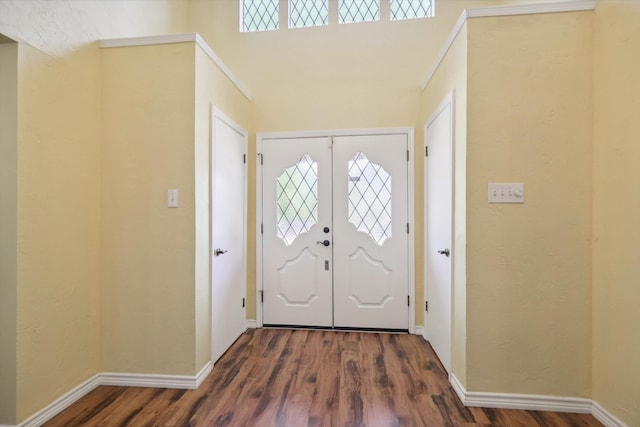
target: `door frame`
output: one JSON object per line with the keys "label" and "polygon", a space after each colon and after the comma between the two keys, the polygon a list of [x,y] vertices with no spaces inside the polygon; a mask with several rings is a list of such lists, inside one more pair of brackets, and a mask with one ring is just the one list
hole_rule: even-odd
{"label": "door frame", "polygon": [[409,157],[407,173],[407,220],[409,224],[408,243],[408,290],[410,299],[408,324],[410,333],[415,335],[415,292],[416,288],[415,275],[415,196],[414,173],[415,169],[414,142],[414,127],[397,127],[395,128],[368,128],[317,131],[264,132],[256,134],[256,153],[258,157],[256,176],[256,283],[256,327],[263,327],[261,295],[263,287],[262,242],[262,195],[263,181],[261,163],[263,140],[271,139],[354,136],[396,134],[402,134],[407,136],[407,148],[409,152]]}
{"label": "door frame", "polygon": [[[213,256],[214,210],[214,183],[215,169],[214,152],[215,120],[218,118],[242,136],[244,142],[243,147],[244,153],[248,155],[248,132],[222,111],[210,103],[209,140],[209,151],[208,155],[209,169],[209,246],[208,254],[209,270],[209,298],[210,308],[213,307],[212,302],[214,297],[213,292]],[[247,257],[248,238],[248,156],[244,165],[244,185],[243,190],[244,194],[243,213],[244,234],[243,245],[244,249],[243,254],[243,268],[242,268],[244,280],[243,292],[245,300],[244,313],[244,329],[246,330],[248,323],[246,317],[247,273],[248,255]],[[214,353],[213,326],[213,312],[210,311],[209,321],[210,327],[210,351],[211,357]]]}
{"label": "door frame", "polygon": [[[449,354],[451,359],[448,363],[451,365],[453,357],[453,323],[454,281],[455,263],[456,257],[455,246],[455,151],[454,147],[455,143],[455,90],[451,90],[435,109],[424,125],[423,132],[424,139],[423,143],[425,150],[428,145],[427,136],[427,129],[450,105],[449,114],[449,132],[450,138],[448,142],[448,148],[450,152],[451,165],[451,201],[450,212],[451,216],[450,245],[451,256],[450,269],[451,284],[450,291],[450,298],[451,304],[449,314],[450,329],[449,340]],[[423,293],[425,301],[427,301],[427,255],[426,251],[427,245],[427,216],[429,211],[428,200],[426,193],[428,187],[426,165],[423,169],[424,185],[423,190],[425,194],[423,212],[424,218],[423,261],[425,270],[424,274]],[[427,315],[425,310],[424,316],[423,337],[427,341],[428,333],[426,318]]]}

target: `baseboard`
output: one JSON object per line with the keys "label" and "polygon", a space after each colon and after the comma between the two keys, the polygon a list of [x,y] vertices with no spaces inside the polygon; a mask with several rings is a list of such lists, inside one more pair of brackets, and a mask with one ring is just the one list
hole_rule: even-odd
{"label": "baseboard", "polygon": [[256,329],[257,327],[257,321],[253,319],[247,319],[245,325],[247,329]]}
{"label": "baseboard", "polygon": [[209,361],[196,376],[169,375],[149,374],[113,373],[104,373],[100,374],[100,385],[118,386],[139,387],[186,389],[197,389],[211,371],[213,364]]}
{"label": "baseboard", "polygon": [[592,415],[606,427],[628,427],[628,425],[623,422],[604,409],[598,402],[592,401]]}
{"label": "baseboard", "polygon": [[424,337],[424,327],[422,326],[416,326],[415,329],[415,335],[419,335]]}
{"label": "baseboard", "polygon": [[194,376],[143,374],[109,373],[100,373],[79,385],[64,395],[17,426],[12,426],[0,425],[0,427],[38,427],[51,419],[68,407],[100,385],[117,386],[162,388],[187,389],[197,389],[212,371],[213,366],[213,362],[209,362]]}
{"label": "baseboard", "polygon": [[74,388],[47,406],[30,417],[26,420],[19,424],[19,427],[38,427],[52,418],[70,406],[78,400],[100,385],[100,374],[97,374]]}
{"label": "baseboard", "polygon": [[528,410],[579,413],[586,413],[592,415],[607,427],[629,427],[609,413],[600,405],[591,399],[581,398],[517,394],[501,393],[479,392],[467,392],[454,374],[450,374],[449,379],[452,387],[462,402],[465,406],[476,407]]}

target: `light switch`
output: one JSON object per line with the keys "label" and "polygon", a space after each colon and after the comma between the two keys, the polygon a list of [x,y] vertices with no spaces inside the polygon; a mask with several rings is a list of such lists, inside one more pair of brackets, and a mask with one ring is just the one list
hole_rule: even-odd
{"label": "light switch", "polygon": [[488,183],[488,203],[524,203],[524,183]]}
{"label": "light switch", "polygon": [[167,206],[170,208],[178,208],[179,206],[179,201],[178,190],[176,189],[169,189],[167,195]]}

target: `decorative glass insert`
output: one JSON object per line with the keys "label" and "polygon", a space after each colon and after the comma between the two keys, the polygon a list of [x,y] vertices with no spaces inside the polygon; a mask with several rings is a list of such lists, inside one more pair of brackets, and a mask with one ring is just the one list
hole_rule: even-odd
{"label": "decorative glass insert", "polygon": [[308,231],[317,222],[318,210],[317,162],[313,161],[309,155],[305,154],[296,164],[286,169],[277,179],[277,214],[276,218],[277,236],[283,240],[286,245],[291,245],[298,235]]}
{"label": "decorative glass insert", "polygon": [[328,24],[328,0],[289,0],[289,28],[295,28],[326,25]]}
{"label": "decorative glass insert", "polygon": [[402,20],[432,17],[433,15],[433,0],[390,0],[390,10],[391,20]]}
{"label": "decorative glass insert", "polygon": [[380,0],[339,0],[339,23],[351,23],[367,21],[375,21],[379,20],[380,10]]}
{"label": "decorative glass insert", "polygon": [[278,0],[241,0],[242,27],[241,32],[252,32],[274,30],[278,29],[279,23],[279,4]]}
{"label": "decorative glass insert", "polygon": [[384,241],[392,236],[392,219],[391,176],[381,166],[369,161],[363,152],[358,152],[348,164],[348,198],[349,202],[348,213],[348,221],[357,227],[358,231],[369,234],[378,245],[382,245]]}

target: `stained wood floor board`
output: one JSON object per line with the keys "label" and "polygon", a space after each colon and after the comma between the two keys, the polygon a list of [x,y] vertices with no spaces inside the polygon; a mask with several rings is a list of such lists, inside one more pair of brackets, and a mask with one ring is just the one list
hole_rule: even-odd
{"label": "stained wood floor board", "polygon": [[188,390],[103,386],[98,387],[44,425],[50,427],[90,426],[195,427],[201,426],[284,427],[349,427],[432,426],[437,427],[480,426],[529,427],[593,427],[602,425],[591,415],[465,407],[449,384],[447,374],[429,344],[416,335],[344,331],[271,329],[248,329],[216,363],[210,375],[197,390]]}

